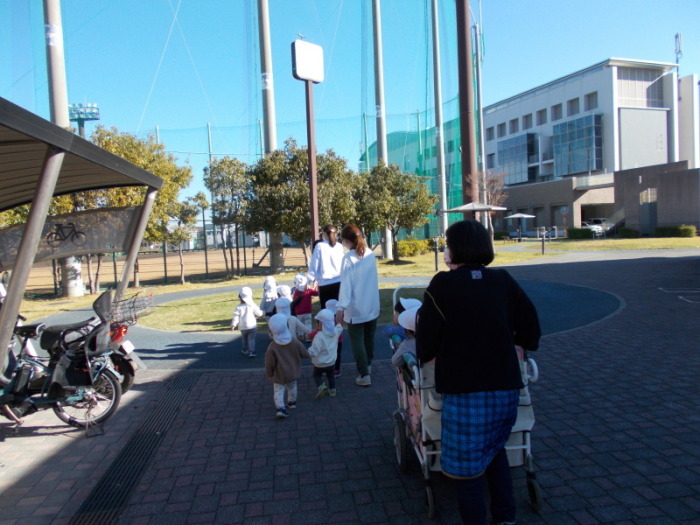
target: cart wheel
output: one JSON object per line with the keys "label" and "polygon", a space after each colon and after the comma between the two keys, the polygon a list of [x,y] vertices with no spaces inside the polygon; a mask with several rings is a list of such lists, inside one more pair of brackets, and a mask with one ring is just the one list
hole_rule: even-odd
{"label": "cart wheel", "polygon": [[428,515],[429,519],[434,519],[436,515],[436,508],[433,487],[430,485],[426,485],[425,489],[426,493],[426,504],[428,508]]}
{"label": "cart wheel", "polygon": [[527,486],[530,499],[530,505],[534,512],[539,513],[542,503],[542,498],[541,489],[537,480],[533,477],[528,477],[527,482]]}
{"label": "cart wheel", "polygon": [[394,412],[394,443],[396,451],[397,460],[400,471],[405,473],[408,469],[408,442],[406,434],[405,422],[402,416],[399,412]]}

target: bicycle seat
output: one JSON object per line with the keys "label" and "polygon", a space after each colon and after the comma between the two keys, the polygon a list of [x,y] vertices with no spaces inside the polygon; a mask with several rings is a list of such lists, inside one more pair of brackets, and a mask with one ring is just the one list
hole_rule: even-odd
{"label": "bicycle seat", "polygon": [[46,326],[45,323],[37,323],[15,327],[14,332],[17,336],[24,338],[35,338],[42,334],[43,331]]}
{"label": "bicycle seat", "polygon": [[76,339],[79,339],[86,334],[79,333],[91,324],[92,319],[77,323],[62,325],[57,325],[46,327],[41,335],[40,344],[41,349],[51,350],[63,343],[62,338],[66,333],[74,332],[78,332]]}

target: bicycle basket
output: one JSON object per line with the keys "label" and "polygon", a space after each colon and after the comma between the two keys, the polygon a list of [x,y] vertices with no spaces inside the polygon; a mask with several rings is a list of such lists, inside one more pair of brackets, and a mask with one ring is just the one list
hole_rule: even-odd
{"label": "bicycle basket", "polygon": [[152,294],[142,296],[137,294],[129,298],[120,300],[115,302],[112,309],[112,322],[125,323],[135,323],[137,319],[153,312],[154,307]]}

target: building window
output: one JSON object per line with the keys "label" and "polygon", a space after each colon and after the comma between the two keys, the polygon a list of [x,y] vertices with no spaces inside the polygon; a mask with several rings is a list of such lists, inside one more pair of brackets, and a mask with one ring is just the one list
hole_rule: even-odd
{"label": "building window", "polygon": [[579,99],[578,97],[567,101],[567,116],[572,116],[576,115],[580,113],[580,106]]}
{"label": "building window", "polygon": [[603,165],[602,115],[589,115],[568,121],[554,126],[552,139],[553,147],[554,171],[555,177],[601,170]]}
{"label": "building window", "polygon": [[430,157],[430,148],[426,148],[424,151],[424,159],[429,159]]}
{"label": "building window", "polygon": [[556,121],[561,119],[563,117],[562,108],[562,104],[557,104],[551,107],[551,117],[552,121]]}
{"label": "building window", "polygon": [[584,111],[589,111],[598,108],[598,92],[592,92],[584,96]]}
{"label": "building window", "polygon": [[533,125],[533,121],[532,114],[527,114],[522,117],[522,126],[523,130],[531,129]]}
{"label": "building window", "polygon": [[447,149],[448,153],[450,153],[454,151],[454,140],[450,140],[447,144]]}
{"label": "building window", "polygon": [[495,155],[496,154],[492,153],[491,154],[487,154],[486,159],[486,168],[489,169],[494,169],[495,167]]}
{"label": "building window", "polygon": [[506,134],[506,124],[504,123],[500,123],[497,127],[497,134],[498,138],[501,138],[505,136]]}
{"label": "building window", "polygon": [[490,127],[486,129],[486,140],[488,141],[492,141],[494,138],[494,128],[492,127]]}
{"label": "building window", "polygon": [[518,132],[519,130],[519,120],[517,119],[511,119],[509,123],[509,132],[510,134],[514,134]]}
{"label": "building window", "polygon": [[536,125],[541,126],[539,125],[543,125],[547,123],[547,111],[546,109],[542,109],[537,111],[536,116]]}
{"label": "building window", "polygon": [[499,169],[505,173],[505,183],[509,185],[534,181],[531,177],[534,172],[528,170],[529,158],[538,156],[538,143],[536,134],[532,133],[527,133],[508,139],[499,142],[497,146]]}

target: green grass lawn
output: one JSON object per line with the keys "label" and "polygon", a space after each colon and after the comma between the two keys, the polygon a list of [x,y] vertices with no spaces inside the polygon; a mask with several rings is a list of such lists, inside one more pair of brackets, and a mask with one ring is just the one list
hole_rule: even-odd
{"label": "green grass lawn", "polygon": [[[236,293],[226,293],[168,303],[157,308],[155,312],[139,321],[143,326],[175,331],[229,331],[231,316],[238,301]],[[700,237],[685,238],[604,239],[585,241],[559,240],[545,243],[545,255],[541,255],[541,243],[533,240],[517,244],[517,251],[512,251],[514,244],[496,240],[496,258],[492,266],[505,266],[528,260],[548,257],[562,251],[626,250],[700,248]],[[422,276],[427,283],[435,271],[435,255],[431,253],[420,256],[406,258],[398,262],[380,260],[378,266],[379,275],[384,278]],[[30,321],[53,314],[88,306],[96,299],[93,295],[79,298],[25,299],[22,304],[22,312]],[[178,285],[163,285],[139,289],[139,293],[152,293],[158,295],[190,289],[207,289],[232,286],[260,286],[264,280],[259,276],[224,279]],[[390,323],[393,315],[392,294],[398,283],[388,281],[380,285],[381,313],[378,324]],[[293,279],[294,273],[276,274],[277,282],[289,282]],[[422,289],[405,291],[401,296],[422,298]],[[258,303],[261,299],[262,289],[254,289],[254,298]],[[444,266],[441,252],[438,258],[438,267],[442,270]],[[127,293],[135,293],[130,288]]]}

